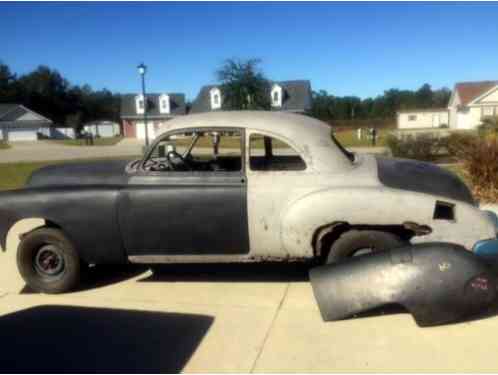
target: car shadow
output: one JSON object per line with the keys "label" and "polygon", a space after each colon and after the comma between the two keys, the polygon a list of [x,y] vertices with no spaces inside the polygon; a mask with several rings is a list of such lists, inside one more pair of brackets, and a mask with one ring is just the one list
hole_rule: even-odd
{"label": "car shadow", "polygon": [[31,308],[5,315],[0,318],[0,345],[2,352],[0,359],[1,372],[46,373],[176,373],[182,370],[215,320],[212,316],[200,315],[68,306],[46,305]]}
{"label": "car shadow", "polygon": [[305,281],[309,281],[308,272],[312,265],[305,263],[237,263],[195,264],[171,264],[156,266],[152,267],[153,273],[149,276],[138,280],[138,282],[165,282],[169,281],[198,282],[204,281],[209,282],[276,282]]}
{"label": "car shadow", "polygon": [[[81,281],[73,291],[76,292],[90,290],[118,283],[135,277],[147,271],[149,267],[138,265],[126,264],[124,265],[99,265],[87,268],[81,273]],[[26,285],[20,292],[22,294],[30,294],[37,293]]]}

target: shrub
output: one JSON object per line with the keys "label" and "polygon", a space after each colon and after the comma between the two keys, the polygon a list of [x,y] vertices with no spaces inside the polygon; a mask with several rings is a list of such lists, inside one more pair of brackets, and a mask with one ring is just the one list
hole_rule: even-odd
{"label": "shrub", "polygon": [[482,201],[498,203],[498,142],[495,137],[483,138],[474,137],[472,141],[464,145],[459,154],[464,170],[465,176],[472,186],[473,193],[476,198]]}
{"label": "shrub", "polygon": [[407,158],[425,161],[432,161],[441,153],[442,143],[440,138],[430,133],[423,133],[416,136],[412,135],[412,134],[401,137],[391,135],[386,138],[386,144],[391,150],[392,154],[396,157]]}
{"label": "shrub", "polygon": [[10,145],[8,144],[9,143],[3,140],[0,140],[0,149],[5,149],[10,148]]}
{"label": "shrub", "polygon": [[441,147],[445,149],[448,155],[453,157],[458,158],[463,155],[474,142],[477,137],[473,134],[466,132],[455,132],[440,140]]}

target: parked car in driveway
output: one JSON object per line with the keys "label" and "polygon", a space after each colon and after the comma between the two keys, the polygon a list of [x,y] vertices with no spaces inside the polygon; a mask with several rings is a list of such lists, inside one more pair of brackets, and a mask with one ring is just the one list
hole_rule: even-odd
{"label": "parked car in driveway", "polygon": [[450,241],[474,251],[498,252],[496,216],[479,209],[469,190],[457,176],[432,164],[406,160],[388,159],[348,152],[335,140],[327,124],[303,115],[257,111],[233,111],[190,115],[170,120],[141,160],[129,161],[107,161],[49,166],[34,172],[24,189],[0,193],[0,242],[5,250],[7,231],[18,221],[27,218],[43,218],[46,225],[23,235],[18,250],[18,264],[21,275],[32,288],[49,293],[64,292],[77,285],[81,264],[138,263],[245,262],[270,261],[319,261],[332,262],[367,251],[377,251],[400,246],[409,242]]}

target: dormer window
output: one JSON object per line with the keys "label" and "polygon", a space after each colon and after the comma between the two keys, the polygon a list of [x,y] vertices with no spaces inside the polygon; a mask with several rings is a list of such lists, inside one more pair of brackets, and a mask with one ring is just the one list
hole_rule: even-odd
{"label": "dormer window", "polygon": [[169,114],[170,112],[170,99],[169,95],[165,94],[161,94],[159,98],[159,105],[160,113],[165,114]]}
{"label": "dormer window", "polygon": [[136,113],[139,114],[144,114],[145,108],[145,104],[143,95],[137,95],[135,98],[136,109]]}
{"label": "dormer window", "polygon": [[274,85],[273,86],[271,92],[271,103],[272,107],[281,107],[282,105],[282,87],[276,84]]}
{"label": "dormer window", "polygon": [[221,107],[221,103],[222,99],[221,96],[221,92],[219,88],[215,87],[210,90],[210,95],[211,109],[220,109]]}

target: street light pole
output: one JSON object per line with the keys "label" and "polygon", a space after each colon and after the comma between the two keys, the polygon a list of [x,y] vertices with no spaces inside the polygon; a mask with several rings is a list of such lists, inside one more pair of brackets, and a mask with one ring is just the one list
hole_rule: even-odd
{"label": "street light pole", "polygon": [[142,89],[143,105],[143,118],[145,130],[145,144],[147,148],[149,145],[148,127],[147,122],[147,102],[145,86],[145,75],[147,67],[146,67],[144,63],[142,63],[137,67],[139,72],[141,76]]}

